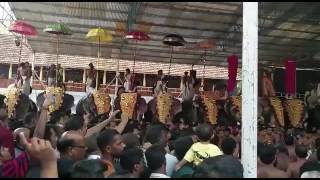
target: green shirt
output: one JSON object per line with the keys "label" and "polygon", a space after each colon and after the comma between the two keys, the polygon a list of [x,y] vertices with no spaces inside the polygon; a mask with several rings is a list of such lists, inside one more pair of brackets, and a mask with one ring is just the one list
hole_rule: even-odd
{"label": "green shirt", "polygon": [[186,175],[192,176],[191,175],[193,174],[194,170],[191,163],[189,163],[187,164],[182,167],[177,171],[174,172],[172,176],[172,178],[183,178],[183,177],[187,178]]}

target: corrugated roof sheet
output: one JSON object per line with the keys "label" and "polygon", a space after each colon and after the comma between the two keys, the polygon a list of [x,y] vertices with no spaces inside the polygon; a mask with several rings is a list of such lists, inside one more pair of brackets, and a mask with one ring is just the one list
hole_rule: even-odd
{"label": "corrugated roof sheet", "polygon": [[[104,46],[102,56],[109,59],[113,50],[121,50],[118,57],[125,60],[131,60],[133,42],[122,40],[127,29],[128,19],[136,21],[132,28],[147,32],[152,39],[147,42],[142,42],[137,45],[141,51],[138,60],[160,62],[169,62],[170,48],[162,44],[162,39],[165,35],[173,33],[180,34],[190,43],[198,42],[203,40],[212,39],[216,41],[217,47],[208,51],[207,63],[216,66],[227,66],[226,61],[227,55],[236,54],[241,58],[242,26],[242,2],[234,2],[143,2],[135,15],[133,10],[137,8],[133,2],[10,2],[10,6],[18,19],[24,19],[37,27],[40,33],[47,24],[59,21],[66,23],[74,32],[72,36],[62,38],[61,45],[63,54],[87,56],[96,56],[95,46],[85,41],[85,36],[89,29],[98,26],[108,29],[113,33],[114,39],[112,43]],[[264,2],[259,4],[259,24],[260,28],[259,37],[259,57],[260,63],[269,66],[273,65],[282,66],[282,61],[289,55],[299,60],[298,66],[320,67],[317,54],[320,46],[320,14],[320,3],[296,2],[282,2],[278,3]],[[175,63],[200,64],[199,57],[202,51],[189,48],[181,48],[174,51]],[[37,39],[30,39],[30,45],[37,52],[54,53],[55,45],[55,40],[45,33],[41,33]]]}
{"label": "corrugated roof sheet", "polygon": [[[97,65],[97,58],[91,57],[78,56],[64,55],[59,55],[59,62],[63,67],[68,68],[87,68],[89,63],[92,62],[98,69],[103,70],[112,71],[116,71],[116,64],[117,58],[108,58],[110,59],[101,58]],[[14,36],[0,34],[0,63],[9,63],[18,64],[20,48],[15,45],[14,40],[15,40]],[[137,61],[135,67],[135,72],[139,73],[152,74],[156,74],[158,70],[162,69],[164,73],[168,73],[169,65],[168,63],[155,62],[141,61]],[[218,79],[227,79],[228,69],[223,67],[210,66],[206,66],[205,78]],[[48,66],[56,63],[56,54],[39,53],[35,53],[35,62],[36,66]],[[171,75],[176,76],[182,76],[185,71],[191,70],[192,66],[187,64],[181,64],[173,63],[171,67]],[[21,63],[27,61],[31,63],[33,57],[32,50],[24,46],[22,50]],[[133,61],[120,59],[119,62],[119,70],[124,72],[126,68],[133,68]],[[192,68],[197,71],[198,77],[202,78],[203,74],[203,65],[196,65]],[[240,79],[240,73],[237,78]]]}

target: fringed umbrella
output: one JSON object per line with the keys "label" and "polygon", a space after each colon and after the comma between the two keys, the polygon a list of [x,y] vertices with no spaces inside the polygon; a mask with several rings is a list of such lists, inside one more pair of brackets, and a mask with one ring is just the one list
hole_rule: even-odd
{"label": "fringed umbrella", "polygon": [[203,78],[202,85],[203,86],[204,86],[205,72],[206,62],[207,54],[207,50],[209,49],[213,49],[215,47],[215,43],[214,40],[210,39],[209,40],[205,40],[197,43],[196,48],[203,50],[204,50],[204,53],[202,58],[203,66],[203,75],[202,80]]}
{"label": "fringed umbrella", "polygon": [[129,86],[129,90],[133,90],[136,84],[135,83],[136,79],[135,70],[136,54],[138,41],[146,41],[150,40],[150,38],[146,33],[139,31],[131,31],[126,34],[125,38],[129,40],[134,40],[135,42],[135,47],[133,57],[133,72],[131,76],[130,82],[131,86]]}
{"label": "fringed umbrella", "polygon": [[135,65],[136,58],[137,42],[140,41],[146,41],[150,40],[150,38],[146,33],[139,31],[131,31],[124,37],[127,39],[135,40],[135,44],[134,57],[133,72],[134,75]]}
{"label": "fringed umbrella", "polygon": [[163,44],[170,46],[171,46],[171,54],[169,66],[168,76],[170,75],[171,67],[173,56],[173,47],[176,46],[184,46],[185,42],[184,38],[182,36],[175,34],[168,34],[170,35],[166,35],[163,40]]}
{"label": "fringed umbrella", "polygon": [[[56,51],[57,55],[56,62],[56,67],[58,68],[59,51],[59,40],[61,35],[72,35],[72,33],[70,29],[68,27],[61,23],[57,23],[55,24],[46,25],[48,26],[43,31],[51,34],[55,34],[57,38],[57,44]],[[57,69],[56,72],[56,87],[58,84],[58,70],[60,69]]]}
{"label": "fringed umbrella", "polygon": [[[22,41],[23,42],[24,37],[27,36],[37,36],[38,34],[38,33],[35,27],[21,20],[17,20],[10,24],[9,31],[12,32],[16,33],[21,35]],[[21,60],[22,45],[24,44],[20,43],[19,64]]]}
{"label": "fringed umbrella", "polygon": [[[98,53],[97,68],[98,70],[98,62],[99,64],[101,50],[100,49],[101,43],[112,42],[112,34],[108,31],[99,27],[99,28],[90,29],[86,36],[86,37],[89,41],[98,42]],[[99,73],[97,73],[96,80],[96,88],[97,90],[99,85],[98,82]]]}

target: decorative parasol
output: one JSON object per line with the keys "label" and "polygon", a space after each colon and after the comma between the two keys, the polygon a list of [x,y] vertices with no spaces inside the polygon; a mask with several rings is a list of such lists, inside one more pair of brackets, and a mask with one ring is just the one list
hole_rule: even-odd
{"label": "decorative parasol", "polygon": [[20,20],[17,20],[15,21],[10,25],[9,30],[10,32],[14,32],[22,35],[29,36],[37,36],[38,34],[36,28],[31,25],[25,22]]}
{"label": "decorative parasol", "polygon": [[205,70],[206,64],[207,50],[210,49],[214,48],[215,47],[215,43],[214,40],[211,39],[207,40],[201,41],[197,43],[196,48],[201,49],[205,50],[204,51],[204,53],[202,57],[203,67],[203,84],[204,86]]}
{"label": "decorative parasol", "polygon": [[58,35],[72,35],[72,33],[70,29],[68,27],[61,23],[56,23],[58,24],[54,24],[46,25],[48,26],[44,29],[44,33],[45,32]]}
{"label": "decorative parasol", "polygon": [[228,59],[228,75],[227,90],[229,94],[233,92],[235,88],[237,83],[236,81],[238,65],[238,58],[239,60],[238,56],[234,55],[229,55],[227,61]]}
{"label": "decorative parasol", "polygon": [[[98,28],[94,28],[89,30],[86,36],[86,37],[89,41],[98,42],[98,53],[97,68],[98,70],[98,65],[100,58],[100,51],[101,43],[112,42],[112,34],[108,31],[99,27]],[[97,73],[96,80],[96,90],[97,90],[99,85],[98,82],[99,73]]]}
{"label": "decorative parasol", "polygon": [[185,42],[185,41],[182,36],[175,34],[169,34],[164,37],[163,42],[166,45],[171,46],[171,54],[169,66],[168,76],[170,75],[172,59],[173,59],[173,47],[176,46],[184,46]]}
{"label": "decorative parasol", "polygon": [[136,56],[137,42],[140,41],[146,41],[150,40],[150,38],[146,33],[139,31],[131,31],[124,37],[127,39],[135,40],[135,44],[134,57],[133,72],[134,75],[135,66]]}
{"label": "decorative parasol", "polygon": [[[51,34],[55,34],[57,38],[57,46],[56,51],[57,55],[56,62],[56,68],[58,68],[59,50],[59,41],[60,35],[72,35],[72,33],[70,29],[68,27],[61,23],[57,23],[55,24],[46,25],[48,26],[43,31]],[[56,71],[56,87],[58,84],[58,69]]]}
{"label": "decorative parasol", "polygon": [[[11,32],[12,32],[16,33],[21,34],[22,38],[22,42],[24,37],[25,36],[37,36],[38,34],[36,28],[29,24],[25,22],[20,20],[16,20],[10,25],[9,30]],[[19,60],[19,64],[21,60],[22,44],[23,43],[20,43],[20,47]]]}

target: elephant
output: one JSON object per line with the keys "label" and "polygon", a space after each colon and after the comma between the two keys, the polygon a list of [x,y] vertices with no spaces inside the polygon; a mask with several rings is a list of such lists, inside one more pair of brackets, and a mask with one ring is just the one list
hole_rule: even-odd
{"label": "elephant", "polygon": [[308,115],[306,119],[305,118],[304,126],[306,129],[312,132],[313,132],[318,129],[320,129],[320,105],[318,105],[313,108],[314,109],[309,109],[307,113]]}
{"label": "elephant", "polygon": [[[155,121],[159,121],[159,117],[157,107],[157,97],[154,97],[153,99],[148,102],[147,106],[147,110],[145,116],[149,122]],[[170,110],[170,115],[169,115],[171,119],[168,120],[169,122],[173,120],[174,116],[178,114],[178,113],[182,111],[182,105],[179,99],[173,98],[172,107],[171,112]]]}
{"label": "elephant", "polygon": [[[135,109],[133,115],[133,120],[140,120],[142,119],[142,115],[146,113],[147,109],[147,104],[145,99],[140,96],[142,95],[138,94],[137,95],[137,101],[135,107]],[[122,113],[121,104],[121,100],[120,96],[122,95],[120,95],[115,99],[114,104],[114,110],[120,110],[120,113]],[[117,116],[120,117],[120,116],[121,115]]]}
{"label": "elephant", "polygon": [[[28,96],[22,93],[20,93],[18,99],[16,100],[16,104],[14,107],[12,114],[9,114],[9,126],[13,129],[15,129],[23,126],[23,122],[26,116],[29,112],[36,112],[38,111],[37,106]],[[7,97],[2,95],[1,95],[0,99],[4,100]]]}
{"label": "elephant", "polygon": [[[71,109],[74,105],[74,97],[72,95],[65,93],[63,95],[63,101],[61,107],[60,106],[59,110],[64,112],[67,113],[69,111],[71,111]],[[43,103],[44,103],[45,97],[45,92],[40,93],[36,98],[37,104],[37,105],[40,109],[41,108]]]}
{"label": "elephant", "polygon": [[[88,113],[90,121],[89,122],[88,127],[94,126],[96,124],[108,118],[109,114],[111,110],[111,99],[109,95],[102,92],[103,94],[96,93],[96,91],[93,91],[93,93],[89,93],[79,100],[77,105],[76,106],[76,113],[81,116],[82,116]],[[95,94],[96,96],[97,94],[96,98],[98,98],[102,104],[96,104],[95,99]]]}

